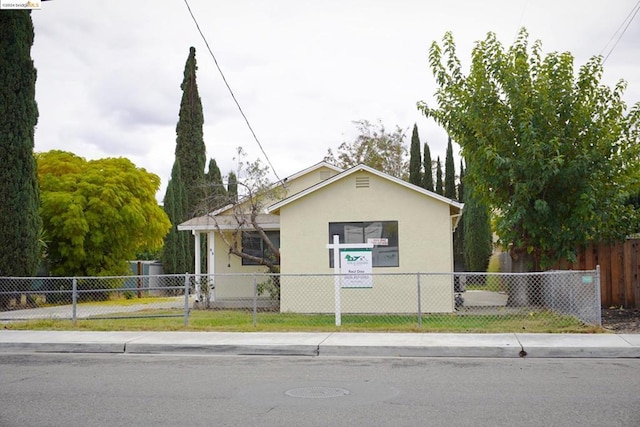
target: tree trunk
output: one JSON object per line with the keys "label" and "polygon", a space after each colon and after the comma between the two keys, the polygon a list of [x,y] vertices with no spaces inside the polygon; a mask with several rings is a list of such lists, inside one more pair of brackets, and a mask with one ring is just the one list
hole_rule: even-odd
{"label": "tree trunk", "polygon": [[[508,295],[507,306],[514,307],[525,307],[539,305],[542,303],[540,293],[540,284],[530,276],[526,275],[517,275],[510,278],[508,285]],[[511,254],[512,261],[511,266],[511,272],[516,273],[529,273],[534,269],[535,263],[533,255],[526,253]]]}

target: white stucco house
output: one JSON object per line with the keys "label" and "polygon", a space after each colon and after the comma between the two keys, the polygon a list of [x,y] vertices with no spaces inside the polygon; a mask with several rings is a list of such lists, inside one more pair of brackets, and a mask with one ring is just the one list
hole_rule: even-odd
{"label": "white stucco house", "polygon": [[[400,280],[397,276],[377,275],[380,273],[453,272],[453,234],[462,214],[464,205],[364,165],[342,170],[328,163],[322,162],[284,179],[283,196],[265,204],[266,209],[258,218],[259,223],[280,250],[281,290],[280,311],[326,313],[333,311],[333,259],[327,245],[336,234],[342,243],[375,243],[371,250],[374,285],[365,289],[344,289],[343,312],[365,313],[376,312],[415,312],[415,300],[392,297],[416,291],[414,280]],[[219,232],[234,229],[238,226],[229,207],[207,215],[191,219],[179,225],[177,230],[190,231],[196,236],[196,274],[201,272],[199,247],[201,239],[206,239],[208,249],[206,271],[215,277],[215,299],[253,297],[253,283],[246,276],[225,274],[265,272],[264,266],[253,265],[230,253]],[[423,302],[424,312],[453,312],[454,308],[451,279],[430,286],[443,288],[433,290]],[[251,230],[247,229],[242,239],[246,249],[260,255],[267,249]]]}

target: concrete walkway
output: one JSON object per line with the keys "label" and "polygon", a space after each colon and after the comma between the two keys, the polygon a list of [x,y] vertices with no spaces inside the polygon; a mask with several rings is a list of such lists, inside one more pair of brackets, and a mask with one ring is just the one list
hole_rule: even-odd
{"label": "concrete walkway", "polygon": [[501,334],[357,333],[258,333],[202,332],[109,332],[0,330],[0,353],[49,353],[53,352],[76,353],[164,354],[235,355],[285,355],[308,356],[371,357],[460,357],[515,358],[522,357],[545,358],[640,358],[640,334],[531,334],[509,333]]}

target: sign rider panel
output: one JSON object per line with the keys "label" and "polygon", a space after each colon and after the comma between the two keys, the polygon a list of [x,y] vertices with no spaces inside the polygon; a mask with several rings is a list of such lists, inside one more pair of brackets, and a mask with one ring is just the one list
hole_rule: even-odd
{"label": "sign rider panel", "polygon": [[372,248],[350,248],[348,249],[340,249],[340,261],[342,277],[342,288],[372,288]]}

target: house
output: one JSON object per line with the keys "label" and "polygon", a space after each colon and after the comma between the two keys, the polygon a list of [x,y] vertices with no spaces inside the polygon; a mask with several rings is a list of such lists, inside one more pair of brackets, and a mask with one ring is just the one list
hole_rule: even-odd
{"label": "house", "polygon": [[[344,171],[323,161],[285,179],[285,193],[279,199],[265,202],[266,210],[257,218],[261,226],[280,249],[281,261],[281,311],[302,312],[331,312],[333,308],[333,259],[327,245],[335,234],[340,236],[340,242],[351,243],[375,242],[372,250],[374,282],[368,289],[343,289],[358,294],[352,298],[345,294],[342,312],[415,312],[415,298],[408,298],[404,302],[391,296],[415,291],[415,280],[398,280],[399,276],[377,275],[387,273],[453,272],[453,234],[462,214],[462,204],[363,165],[359,165]],[[238,228],[231,208],[227,207],[209,215],[192,219],[178,226],[178,230],[190,230],[196,237],[196,271],[201,271],[199,250],[201,235],[206,235],[208,251],[208,274],[215,274],[215,299],[253,297],[253,283],[244,276],[219,274],[265,272],[264,268],[232,255],[220,234]],[[454,310],[451,277],[438,282],[424,300],[424,312],[450,312]],[[248,227],[242,242],[258,255],[266,249]]]}

